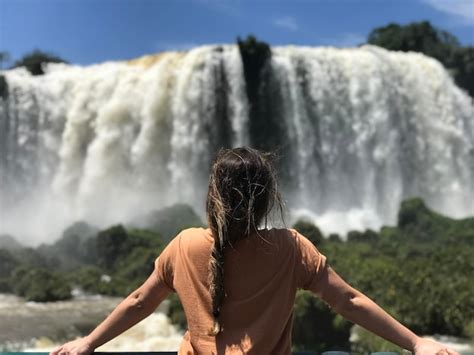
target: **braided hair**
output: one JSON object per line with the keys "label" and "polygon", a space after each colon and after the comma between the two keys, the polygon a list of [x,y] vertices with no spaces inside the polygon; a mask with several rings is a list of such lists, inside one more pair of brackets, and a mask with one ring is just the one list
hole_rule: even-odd
{"label": "braided hair", "polygon": [[208,282],[212,303],[213,326],[209,331],[209,335],[215,336],[223,330],[219,321],[221,306],[225,298],[224,281],[224,258],[226,249],[238,240],[244,238],[253,232],[258,233],[258,228],[264,218],[267,224],[267,216],[276,203],[282,215],[282,204],[277,185],[277,180],[271,162],[271,155],[248,147],[220,150],[213,164],[210,176],[206,207],[208,222],[214,241],[210,256]]}

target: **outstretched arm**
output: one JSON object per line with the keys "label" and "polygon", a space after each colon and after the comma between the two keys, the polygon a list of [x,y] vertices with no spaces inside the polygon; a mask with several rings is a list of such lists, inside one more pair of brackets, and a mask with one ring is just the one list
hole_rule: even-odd
{"label": "outstretched arm", "polygon": [[326,267],[319,280],[317,288],[315,292],[338,313],[347,319],[361,326],[383,338],[398,345],[403,348],[411,351],[417,355],[459,355],[458,353],[445,347],[442,344],[419,337],[392,317],[374,302],[366,296],[346,283],[332,268]]}
{"label": "outstretched arm", "polygon": [[170,289],[160,284],[154,272],[139,288],[134,291],[116,307],[108,317],[96,328],[87,336],[67,343],[54,349],[50,354],[52,355],[73,354],[90,354],[98,347],[112,339],[139,322],[151,314],[168,294]]}

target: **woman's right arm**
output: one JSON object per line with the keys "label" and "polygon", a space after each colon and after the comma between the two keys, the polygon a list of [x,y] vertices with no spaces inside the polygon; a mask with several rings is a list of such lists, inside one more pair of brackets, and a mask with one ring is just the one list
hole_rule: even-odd
{"label": "woman's right arm", "polygon": [[328,266],[323,270],[317,286],[316,293],[321,298],[338,313],[347,319],[363,327],[377,335],[412,352],[416,355],[459,355],[458,353],[442,345],[442,344],[419,337],[392,317],[374,302],[366,296],[346,283],[333,269]]}
{"label": "woman's right arm", "polygon": [[49,355],[60,355],[65,354],[69,355],[80,354],[86,355],[91,353],[98,347],[112,339],[150,315],[171,291],[161,283],[153,272],[148,279],[143,284],[120,303],[104,321],[87,336],[67,343],[53,350]]}

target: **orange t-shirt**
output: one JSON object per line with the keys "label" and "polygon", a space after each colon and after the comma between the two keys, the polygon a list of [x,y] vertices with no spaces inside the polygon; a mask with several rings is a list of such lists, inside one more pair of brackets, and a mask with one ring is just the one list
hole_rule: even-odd
{"label": "orange t-shirt", "polygon": [[223,331],[215,337],[207,335],[213,324],[211,298],[208,289],[208,266],[213,240],[210,229],[192,228],[183,231],[170,242],[155,262],[155,273],[162,287],[178,293],[186,315],[189,329],[185,334],[178,354],[291,354],[291,338],[293,311],[296,289],[301,288],[315,291],[321,274],[326,265],[326,259],[309,240],[293,229],[266,229],[239,241],[225,251],[225,297],[221,307],[220,320]]}

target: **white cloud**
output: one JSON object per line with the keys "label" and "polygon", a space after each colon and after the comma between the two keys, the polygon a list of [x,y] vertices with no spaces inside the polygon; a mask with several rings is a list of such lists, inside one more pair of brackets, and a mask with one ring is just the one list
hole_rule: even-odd
{"label": "white cloud", "polygon": [[290,31],[295,32],[299,30],[299,26],[295,18],[290,16],[284,16],[286,17],[277,18],[272,21],[273,25]]}
{"label": "white cloud", "polygon": [[460,21],[463,24],[474,25],[474,0],[421,0],[431,6],[437,10],[448,14]]}

